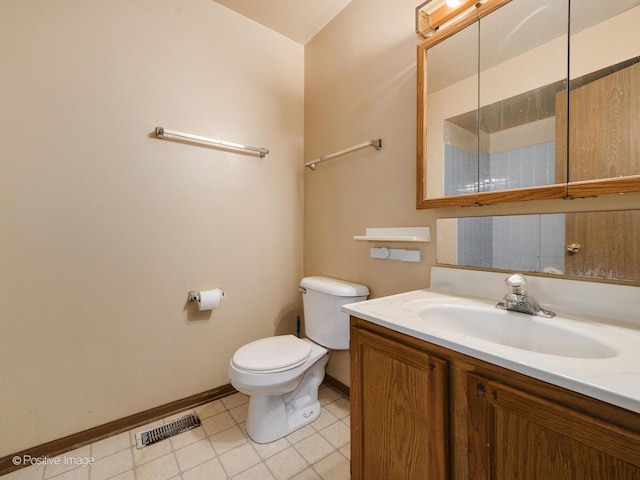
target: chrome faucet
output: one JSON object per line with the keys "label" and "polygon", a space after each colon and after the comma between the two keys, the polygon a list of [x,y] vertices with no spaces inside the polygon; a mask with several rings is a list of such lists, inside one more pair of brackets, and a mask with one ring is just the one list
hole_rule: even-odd
{"label": "chrome faucet", "polygon": [[512,274],[504,280],[507,286],[508,292],[500,302],[495,306],[498,308],[548,318],[554,317],[556,313],[541,308],[537,300],[533,297],[528,295],[526,287],[526,278],[521,274]]}

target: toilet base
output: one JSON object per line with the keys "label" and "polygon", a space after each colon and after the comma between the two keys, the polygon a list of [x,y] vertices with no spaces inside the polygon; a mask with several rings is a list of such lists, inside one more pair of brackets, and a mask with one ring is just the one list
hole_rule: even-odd
{"label": "toilet base", "polygon": [[322,357],[305,372],[299,384],[293,391],[283,395],[250,395],[246,426],[247,432],[251,439],[257,443],[270,443],[284,436],[311,423],[319,417],[321,408],[318,399],[318,389],[323,380],[325,372],[325,367],[328,361],[328,353]]}

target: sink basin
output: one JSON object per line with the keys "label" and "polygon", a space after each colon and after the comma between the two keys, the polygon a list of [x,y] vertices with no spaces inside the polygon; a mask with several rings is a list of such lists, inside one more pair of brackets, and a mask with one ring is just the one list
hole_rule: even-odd
{"label": "sink basin", "polygon": [[566,357],[590,359],[610,358],[617,355],[617,351],[596,339],[570,326],[561,323],[569,321],[560,317],[547,319],[530,315],[493,308],[473,305],[438,303],[417,300],[406,304],[404,308],[407,313],[423,322],[423,328],[470,337],[505,346],[538,353]]}

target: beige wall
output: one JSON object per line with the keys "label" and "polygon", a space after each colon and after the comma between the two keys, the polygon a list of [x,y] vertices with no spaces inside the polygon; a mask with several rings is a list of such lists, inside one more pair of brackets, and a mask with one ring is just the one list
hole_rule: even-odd
{"label": "beige wall", "polygon": [[[227,364],[236,347],[262,336],[294,331],[296,315],[302,314],[297,286],[302,274],[303,47],[209,0],[57,0],[5,0],[0,17],[0,301],[0,456],[4,455],[228,383]],[[266,147],[272,152],[265,158],[155,139],[150,134],[156,125],[231,141]],[[201,313],[186,303],[187,291],[222,286],[227,296],[220,310]]]}
{"label": "beige wall", "polygon": [[[304,274],[321,274],[363,283],[370,286],[372,298],[429,286],[429,269],[435,262],[436,231],[432,231],[432,243],[411,245],[387,244],[401,248],[421,248],[424,260],[417,264],[371,259],[368,249],[375,244],[352,241],[352,235],[363,234],[365,227],[409,226],[428,225],[435,229],[435,218],[506,214],[640,208],[640,194],[632,194],[586,199],[530,202],[473,208],[452,208],[422,211],[415,211],[415,190],[416,46],[419,42],[413,31],[415,1],[379,0],[373,3],[367,0],[354,0],[322,31],[305,46],[305,161],[372,138],[383,137],[383,151],[368,149],[320,164],[315,172],[305,171],[305,207]],[[349,382],[348,353],[335,351],[327,371],[345,383]]]}
{"label": "beige wall", "polygon": [[[369,249],[379,243],[352,240],[353,235],[363,235],[366,227],[435,226],[434,213],[415,210],[416,92],[416,36],[413,30],[416,1],[410,0],[353,1],[305,46],[305,161],[375,138],[383,138],[383,150],[377,151],[371,147],[319,164],[315,172],[305,168],[305,251],[304,270],[306,275],[322,275],[359,282],[368,286],[373,297],[426,287],[428,283],[428,267],[435,259],[434,244],[384,243],[388,247],[421,249],[423,260],[419,264],[369,258]],[[348,353],[334,352],[327,371],[344,383],[349,383]]]}

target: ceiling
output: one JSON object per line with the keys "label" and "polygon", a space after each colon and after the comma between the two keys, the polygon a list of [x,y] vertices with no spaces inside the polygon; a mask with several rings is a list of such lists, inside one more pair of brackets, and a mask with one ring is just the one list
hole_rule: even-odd
{"label": "ceiling", "polygon": [[346,6],[352,0],[214,0],[220,4],[277,32],[299,43],[304,45]]}

